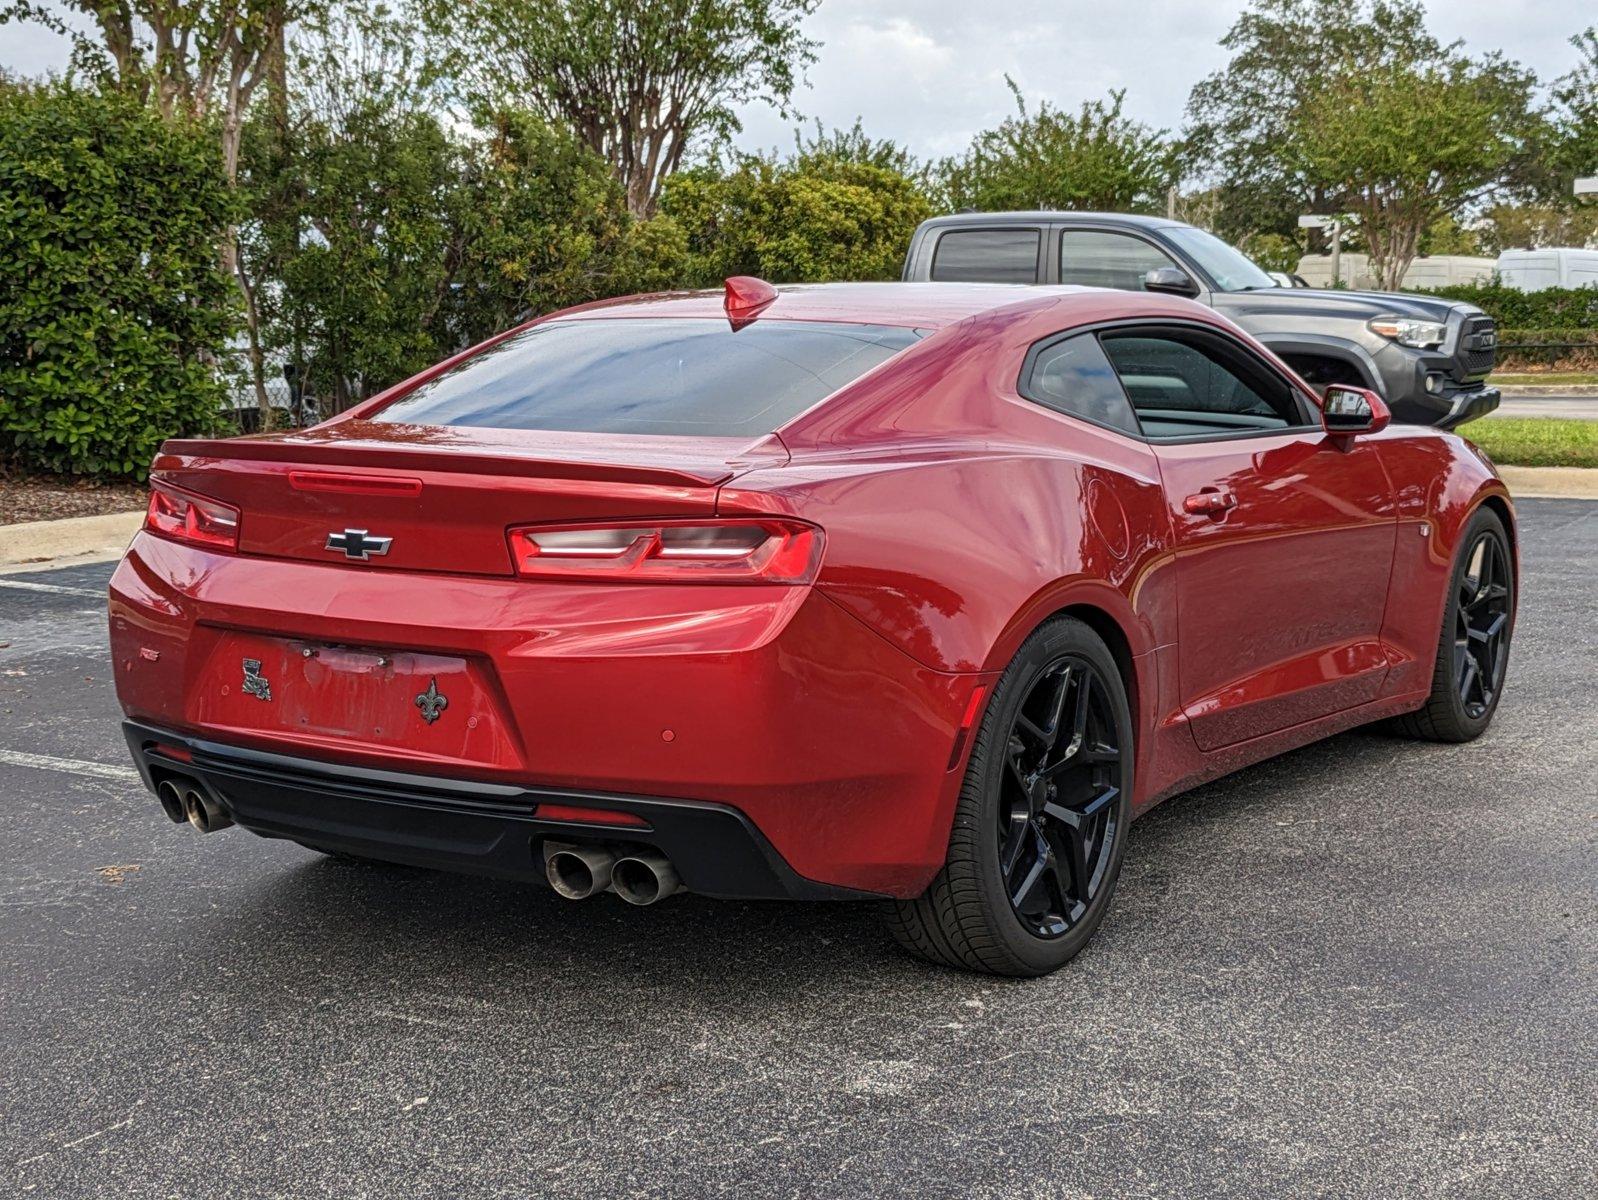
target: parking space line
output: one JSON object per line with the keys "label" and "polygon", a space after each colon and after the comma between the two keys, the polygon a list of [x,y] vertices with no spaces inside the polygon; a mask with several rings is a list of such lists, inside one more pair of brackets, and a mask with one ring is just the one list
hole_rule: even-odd
{"label": "parking space line", "polygon": [[96,590],[59,585],[38,583],[26,581],[0,579],[0,588],[87,597],[102,600],[106,598],[106,590]]}
{"label": "parking space line", "polygon": [[0,749],[0,764],[71,773],[116,780],[138,780],[138,772],[131,767],[33,754],[23,752]]}

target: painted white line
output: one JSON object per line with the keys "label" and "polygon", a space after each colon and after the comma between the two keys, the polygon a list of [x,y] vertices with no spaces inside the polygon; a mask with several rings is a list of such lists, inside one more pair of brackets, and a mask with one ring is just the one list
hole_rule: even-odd
{"label": "painted white line", "polygon": [[101,778],[117,780],[138,779],[138,772],[131,767],[79,760],[54,757],[0,749],[0,764],[86,775]]}
{"label": "painted white line", "polygon": [[106,591],[39,583],[27,581],[0,579],[0,588],[31,591],[56,594],[79,596],[103,600],[107,598]]}

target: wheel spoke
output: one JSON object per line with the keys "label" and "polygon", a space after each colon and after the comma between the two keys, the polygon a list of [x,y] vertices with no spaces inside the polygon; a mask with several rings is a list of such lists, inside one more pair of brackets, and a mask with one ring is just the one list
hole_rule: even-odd
{"label": "wheel spoke", "polygon": [[1467,654],[1461,674],[1459,692],[1462,702],[1469,705],[1472,690],[1477,682],[1480,671],[1478,663],[1473,655]]}
{"label": "wheel spoke", "polygon": [[1025,903],[1042,878],[1048,863],[1048,851],[1037,852],[1022,881],[1011,894],[1011,904],[1019,910]]}
{"label": "wheel spoke", "polygon": [[1000,853],[1000,867],[1003,876],[1007,883],[1014,874],[1023,852],[1031,840],[1030,836],[1031,826],[1023,809],[1017,813],[1013,813],[1005,825]]}

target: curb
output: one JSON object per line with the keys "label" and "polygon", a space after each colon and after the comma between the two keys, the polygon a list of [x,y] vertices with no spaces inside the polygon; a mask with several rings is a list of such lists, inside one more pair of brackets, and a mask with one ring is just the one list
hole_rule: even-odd
{"label": "curb", "polygon": [[1525,398],[1545,396],[1583,397],[1598,397],[1598,385],[1586,384],[1556,385],[1529,384],[1525,385],[1497,385],[1504,399]]}
{"label": "curb", "polygon": [[143,523],[143,509],[131,512],[5,525],[0,525],[0,568],[27,564],[71,565],[56,560],[84,558],[88,556],[119,557]]}
{"label": "curb", "polygon": [[1598,468],[1566,467],[1532,467],[1498,466],[1498,472],[1514,498],[1598,499]]}

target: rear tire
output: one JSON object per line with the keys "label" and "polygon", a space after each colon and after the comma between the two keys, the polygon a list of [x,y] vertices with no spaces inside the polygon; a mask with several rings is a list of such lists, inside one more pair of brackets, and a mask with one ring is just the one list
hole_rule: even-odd
{"label": "rear tire", "polygon": [[891,931],[904,948],[941,965],[1006,976],[1034,977],[1057,970],[1083,949],[1103,920],[1120,870],[1130,816],[1133,752],[1133,728],[1124,685],[1110,650],[1083,622],[1059,617],[1032,633],[998,682],[975,737],[953,823],[946,862],[922,897],[894,903],[887,917]]}
{"label": "rear tire", "polygon": [[1488,507],[1478,508],[1466,526],[1452,570],[1436,656],[1431,692],[1424,706],[1416,712],[1393,718],[1387,725],[1396,732],[1419,739],[1459,744],[1479,737],[1489,726],[1503,692],[1515,612],[1515,573],[1507,534],[1501,518]]}

